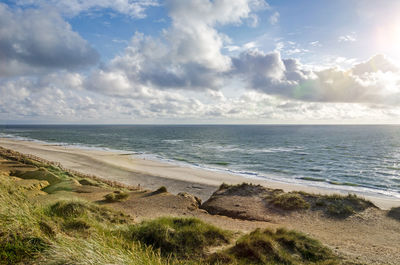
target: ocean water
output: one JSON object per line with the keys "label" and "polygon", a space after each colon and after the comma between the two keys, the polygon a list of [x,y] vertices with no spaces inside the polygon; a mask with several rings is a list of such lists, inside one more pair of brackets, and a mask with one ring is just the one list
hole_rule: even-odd
{"label": "ocean water", "polygon": [[341,189],[341,190],[358,191],[400,197],[400,126],[323,126],[231,125],[86,125],[50,125],[0,125],[0,137],[7,137],[42,141],[70,146],[128,152],[134,155],[188,166],[205,168],[211,170],[224,171],[242,175],[249,178],[263,178],[277,181]]}

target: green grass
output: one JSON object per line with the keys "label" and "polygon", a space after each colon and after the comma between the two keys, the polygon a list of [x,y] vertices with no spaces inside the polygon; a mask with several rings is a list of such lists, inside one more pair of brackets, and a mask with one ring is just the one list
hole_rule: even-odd
{"label": "green grass", "polygon": [[41,215],[37,211],[38,209],[32,205],[24,194],[23,191],[13,186],[11,181],[4,180],[4,177],[0,176],[0,247],[0,264],[9,264],[24,263],[37,257],[48,247],[49,243],[46,237],[42,233],[36,219]]}
{"label": "green grass", "polygon": [[265,198],[267,202],[277,208],[290,211],[297,210],[304,210],[308,209],[322,211],[326,216],[341,219],[346,218],[358,212],[360,212],[370,207],[377,207],[369,201],[359,197],[354,194],[343,195],[337,194],[330,195],[312,194],[298,191],[286,193],[281,190],[270,190]]}
{"label": "green grass", "polygon": [[49,212],[47,213],[51,216],[56,216],[64,218],[74,218],[79,217],[85,214],[87,215],[89,213],[90,209],[87,203],[85,203],[82,201],[59,201],[49,207]]}
{"label": "green grass", "polygon": [[[356,213],[361,212],[370,207],[376,207],[373,203],[354,194],[343,195],[339,194],[327,195],[315,194],[299,191],[285,192],[281,189],[272,189],[257,185],[245,183],[234,185],[229,185],[225,183],[220,185],[219,189],[216,193],[216,196],[228,196],[232,195],[237,196],[259,196],[264,198],[265,206],[274,210],[278,209],[286,211],[304,211],[308,209],[315,211],[322,211],[327,217],[338,218],[346,218]],[[210,198],[212,201],[213,197]]]}
{"label": "green grass", "polygon": [[69,220],[65,221],[63,225],[63,229],[67,230],[84,231],[90,228],[91,227],[89,223],[83,220],[79,220],[73,219],[74,220]]}
{"label": "green grass", "polygon": [[321,209],[329,216],[336,218],[346,218],[358,212],[364,211],[366,209],[370,207],[377,207],[373,203],[365,199],[361,198],[354,194],[342,195],[336,194],[331,195],[307,195],[312,199],[310,199],[313,203],[313,209]]}
{"label": "green grass", "polygon": [[59,177],[52,173],[48,171],[44,168],[40,168],[35,171],[20,171],[12,172],[11,176],[12,175],[23,179],[30,179],[45,180],[49,182],[49,184],[55,184],[60,182],[61,180]]}
{"label": "green grass", "polygon": [[127,192],[119,191],[115,191],[113,192],[108,194],[104,196],[106,202],[120,202],[128,199],[129,195],[129,193]]}
{"label": "green grass", "polygon": [[297,210],[306,209],[310,208],[310,204],[307,202],[305,200],[300,194],[296,193],[282,193],[272,197],[270,201],[275,207],[280,208],[286,210]]}
{"label": "green grass", "polygon": [[98,222],[106,222],[116,224],[121,224],[130,223],[131,220],[129,216],[121,212],[114,211],[106,207],[104,207],[88,202],[81,200],[75,200],[61,200],[55,203],[48,206],[44,211],[48,216],[54,217],[58,217],[62,218],[66,220],[74,218],[83,218],[95,220]]}
{"label": "green grass", "polygon": [[336,257],[331,250],[325,247],[318,241],[311,238],[304,234],[294,231],[289,231],[285,229],[280,229],[273,231],[268,229],[264,230],[257,229],[249,234],[245,235],[239,239],[233,247],[210,256],[208,260],[210,264],[270,264],[278,265],[282,264],[286,265],[309,264],[339,264]]}
{"label": "green grass", "polygon": [[25,236],[19,233],[9,234],[6,239],[2,238],[0,245],[0,264],[15,264],[21,262],[26,262],[33,259],[37,257],[39,253],[43,252],[48,246],[47,242],[43,238],[37,237],[33,237]]}
{"label": "green grass", "polygon": [[81,179],[80,178],[79,182],[81,185],[92,186],[101,186],[101,184],[91,179],[85,178]]}
{"label": "green grass", "polygon": [[[23,190],[15,187],[8,177],[0,176],[0,264],[127,264],[176,264],[180,263],[162,257],[156,252],[151,249],[142,246],[139,242],[127,240],[125,236],[120,232],[120,226],[126,227],[133,222],[128,220],[121,223],[118,219],[121,214],[91,203],[77,200],[56,202],[48,206],[43,206],[32,203],[31,199],[25,196]],[[90,233],[81,233],[89,229]]]}
{"label": "green grass", "polygon": [[232,233],[223,230],[194,218],[175,218],[165,217],[149,221],[146,221],[138,225],[132,226],[127,233],[128,238],[139,241],[146,245],[151,246],[155,249],[159,249],[164,256],[172,255],[186,258],[196,256],[204,256],[204,251],[209,247],[228,243]]}

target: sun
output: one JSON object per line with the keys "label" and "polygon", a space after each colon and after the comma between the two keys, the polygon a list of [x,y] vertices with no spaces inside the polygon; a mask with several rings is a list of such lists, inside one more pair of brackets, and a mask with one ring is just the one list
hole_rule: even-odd
{"label": "sun", "polygon": [[396,58],[396,59],[400,60],[400,19],[394,23],[384,25],[380,27],[376,30],[375,37],[377,51],[381,53],[389,55]]}

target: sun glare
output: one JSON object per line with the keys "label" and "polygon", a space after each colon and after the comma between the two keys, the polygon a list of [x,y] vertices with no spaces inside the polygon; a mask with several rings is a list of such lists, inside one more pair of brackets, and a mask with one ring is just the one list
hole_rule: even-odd
{"label": "sun glare", "polygon": [[396,57],[396,59],[400,59],[400,20],[391,25],[387,25],[383,27],[381,27],[377,30],[376,35],[377,48],[381,54],[382,53],[387,54]]}

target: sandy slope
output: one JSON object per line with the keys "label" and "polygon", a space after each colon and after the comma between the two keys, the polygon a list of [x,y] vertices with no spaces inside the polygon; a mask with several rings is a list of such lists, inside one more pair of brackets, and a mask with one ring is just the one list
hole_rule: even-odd
{"label": "sandy slope", "polygon": [[[210,197],[215,190],[221,183],[236,184],[244,182],[250,182],[255,184],[259,184],[273,188],[280,188],[286,191],[297,190],[318,193],[338,193],[339,190],[324,189],[299,185],[275,182],[265,180],[251,179],[236,175],[188,167],[183,167],[172,164],[143,159],[127,154],[105,151],[85,150],[60,146],[27,141],[12,140],[7,138],[0,138],[0,146],[18,151],[27,154],[32,154],[47,160],[61,163],[64,167],[84,173],[98,176],[109,180],[113,180],[130,185],[139,185],[151,189],[155,189],[164,185],[173,193],[185,191],[195,195],[204,200]],[[360,194],[372,201],[381,208],[386,209],[396,206],[400,206],[400,199],[396,199],[391,197],[378,197],[365,194]]]}

